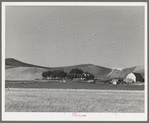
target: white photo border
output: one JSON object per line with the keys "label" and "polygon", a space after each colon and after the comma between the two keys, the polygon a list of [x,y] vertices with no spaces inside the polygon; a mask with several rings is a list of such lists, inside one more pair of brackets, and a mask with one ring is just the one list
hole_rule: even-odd
{"label": "white photo border", "polygon": [[[148,107],[148,102],[147,104],[148,98],[148,70],[147,72],[148,66],[148,61],[147,63],[148,56],[147,58],[148,54],[147,32],[147,2],[2,2],[2,11],[1,9],[2,15],[2,120],[5,121],[147,121]],[[17,112],[5,112],[5,34],[5,10],[6,6],[144,6],[144,11],[145,29],[144,27],[145,32],[144,37],[145,35],[145,44],[144,42],[145,48],[144,52],[145,58],[145,109],[144,107],[145,111],[144,113],[86,113],[88,112],[80,113],[76,113],[79,115],[86,115],[86,117],[72,117],[72,113],[60,113],[48,112],[50,113],[43,112],[39,112],[33,113],[27,112],[23,113]]]}

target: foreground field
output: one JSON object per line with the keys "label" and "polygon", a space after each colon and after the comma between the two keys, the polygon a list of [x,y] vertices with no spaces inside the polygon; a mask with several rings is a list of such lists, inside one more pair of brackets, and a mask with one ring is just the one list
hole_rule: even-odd
{"label": "foreground field", "polygon": [[144,111],[144,91],[125,91],[119,90],[115,91],[109,90],[87,90],[59,89],[33,89],[29,88],[23,89],[11,88],[9,91],[6,87],[5,94],[5,111],[8,112],[101,112],[99,113],[107,112],[128,113],[143,113]]}

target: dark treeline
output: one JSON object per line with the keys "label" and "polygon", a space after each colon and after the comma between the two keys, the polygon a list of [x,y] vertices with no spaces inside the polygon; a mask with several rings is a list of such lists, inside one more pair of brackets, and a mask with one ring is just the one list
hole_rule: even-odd
{"label": "dark treeline", "polygon": [[67,75],[66,71],[65,73],[64,70],[53,70],[55,71],[50,71],[44,72],[42,73],[42,77],[45,78],[49,77],[50,78],[58,78],[56,77],[61,78],[65,78]]}
{"label": "dark treeline", "polygon": [[56,70],[44,72],[42,73],[42,77],[45,78],[49,77],[50,78],[59,78],[64,79],[65,78],[70,79],[74,79],[78,78],[82,79],[80,78],[88,80],[94,79],[94,75],[88,72],[83,72],[83,70],[76,68],[74,69],[73,69],[68,73],[64,72],[64,70]]}

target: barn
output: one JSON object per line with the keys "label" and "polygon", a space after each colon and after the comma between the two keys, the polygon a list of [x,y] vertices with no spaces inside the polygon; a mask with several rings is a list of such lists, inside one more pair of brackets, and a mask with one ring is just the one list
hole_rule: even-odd
{"label": "barn", "polygon": [[126,79],[130,79],[134,81],[136,84],[136,77],[134,73],[129,73],[126,77]]}
{"label": "barn", "polygon": [[144,82],[144,78],[143,77],[140,73],[136,73],[132,72],[133,73],[129,73],[126,77],[126,79],[130,79],[134,81],[135,83],[138,82]]}

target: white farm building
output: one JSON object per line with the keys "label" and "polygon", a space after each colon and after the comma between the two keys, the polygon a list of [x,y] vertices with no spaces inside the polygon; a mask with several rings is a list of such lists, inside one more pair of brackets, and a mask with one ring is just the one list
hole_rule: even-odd
{"label": "white farm building", "polygon": [[132,73],[131,73],[127,75],[126,78],[127,79],[132,79],[135,83],[136,81],[136,76]]}

